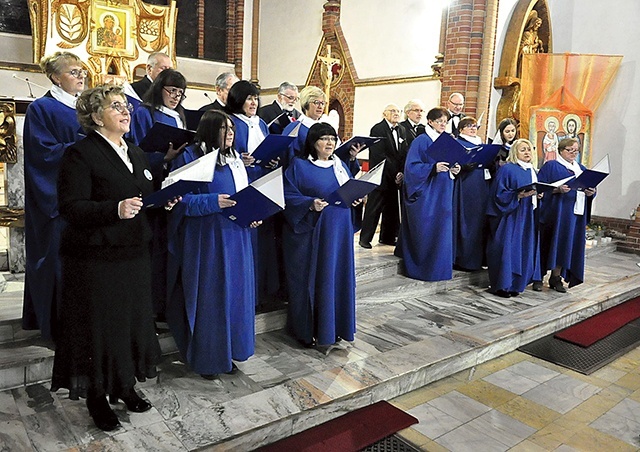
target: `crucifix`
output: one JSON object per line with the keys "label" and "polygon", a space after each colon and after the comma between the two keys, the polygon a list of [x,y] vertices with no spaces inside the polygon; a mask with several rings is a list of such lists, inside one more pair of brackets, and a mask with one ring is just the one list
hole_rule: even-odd
{"label": "crucifix", "polygon": [[331,45],[327,43],[326,48],[326,56],[319,56],[318,60],[325,65],[326,69],[325,87],[324,88],[326,100],[325,113],[328,113],[329,108],[330,90],[330,86],[332,81],[333,75],[333,67],[340,64],[340,59],[331,57]]}

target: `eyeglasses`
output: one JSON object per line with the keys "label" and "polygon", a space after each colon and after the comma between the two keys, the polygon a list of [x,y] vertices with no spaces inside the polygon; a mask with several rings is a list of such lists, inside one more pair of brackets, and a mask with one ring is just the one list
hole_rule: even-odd
{"label": "eyeglasses", "polygon": [[384,111],[392,113],[397,114],[401,112],[401,111],[397,109],[391,109],[387,110]]}
{"label": "eyeglasses", "polygon": [[321,100],[315,100],[310,102],[315,105],[320,107],[324,107],[326,104],[326,102]]}
{"label": "eyeglasses", "polygon": [[478,125],[476,124],[468,124],[463,127],[463,129],[466,128],[473,128],[477,129],[478,127]]}
{"label": "eyeglasses", "polygon": [[407,111],[410,111],[408,112],[424,113],[425,110],[421,109],[412,109]]}
{"label": "eyeglasses", "polygon": [[326,142],[333,142],[333,143],[337,142],[337,138],[333,136],[323,136],[318,139],[318,140]]}
{"label": "eyeglasses", "polygon": [[283,97],[292,102],[296,102],[299,98],[296,96],[290,96],[283,93],[279,93],[279,95],[283,96]]}
{"label": "eyeglasses", "polygon": [[129,103],[125,104],[121,102],[115,101],[117,102],[112,102],[109,107],[115,110],[119,113],[121,114],[125,114],[125,112],[132,113],[134,109],[133,105]]}
{"label": "eyeglasses", "polygon": [[449,101],[453,106],[458,107],[463,107],[464,105],[464,103],[457,103],[450,101]]}
{"label": "eyeglasses", "polygon": [[569,153],[575,154],[579,153],[579,149],[577,148],[565,148],[560,151],[565,151]]}
{"label": "eyeglasses", "polygon": [[163,89],[168,93],[171,98],[176,99],[184,99],[187,97],[184,93],[184,90],[176,88],[169,89],[165,87]]}
{"label": "eyeglasses", "polygon": [[68,73],[74,77],[77,78],[86,78],[88,71],[83,69],[74,69],[68,72]]}
{"label": "eyeglasses", "polygon": [[445,119],[439,119],[437,120],[432,120],[433,123],[440,125],[446,125],[448,121]]}

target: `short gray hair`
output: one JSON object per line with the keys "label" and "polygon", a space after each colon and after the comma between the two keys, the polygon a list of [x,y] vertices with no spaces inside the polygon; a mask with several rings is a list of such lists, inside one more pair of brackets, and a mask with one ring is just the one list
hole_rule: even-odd
{"label": "short gray hair", "polygon": [[405,105],[404,110],[405,114],[414,108],[414,106],[419,106],[422,110],[426,110],[422,101],[418,99],[412,99]]}
{"label": "short gray hair", "polygon": [[282,94],[288,89],[298,92],[298,87],[295,85],[289,82],[285,81],[286,82],[283,82],[279,85],[278,94]]}
{"label": "short gray hair", "polygon": [[126,99],[124,92],[121,86],[110,84],[105,84],[83,91],[77,100],[76,105],[76,109],[78,121],[85,131],[92,131],[98,128],[91,114],[96,113],[101,117],[105,107],[105,100],[115,96],[121,96]]}
{"label": "short gray hair", "polygon": [[165,57],[169,59],[170,59],[169,55],[163,52],[155,52],[150,54],[147,61],[147,65],[154,67],[158,64],[158,57],[161,56]]}
{"label": "short gray hair", "polygon": [[215,85],[217,89],[226,89],[227,87],[227,80],[231,77],[235,77],[237,78],[236,74],[232,72],[224,72],[220,74],[219,74],[216,79],[215,81]]}
{"label": "short gray hair", "polygon": [[44,74],[53,82],[51,78],[53,74],[60,75],[69,64],[76,63],[82,65],[81,59],[76,55],[70,52],[62,51],[58,51],[51,55],[43,57],[40,61],[40,66]]}

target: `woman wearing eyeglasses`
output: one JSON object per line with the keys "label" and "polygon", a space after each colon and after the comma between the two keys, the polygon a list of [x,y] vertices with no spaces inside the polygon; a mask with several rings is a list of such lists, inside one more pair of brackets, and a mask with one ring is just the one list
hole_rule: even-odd
{"label": "woman wearing eyeglasses", "polygon": [[454,179],[461,169],[459,165],[450,166],[448,162],[438,162],[429,157],[428,150],[435,140],[444,132],[450,117],[449,112],[440,106],[430,110],[427,115],[427,126],[424,134],[419,135],[412,143],[407,156],[404,171],[403,200],[403,215],[398,243],[395,251],[396,255],[403,258],[407,275],[412,278],[427,281],[447,280],[452,278],[454,247],[453,236],[453,193]]}
{"label": "woman wearing eyeglasses", "polygon": [[60,163],[65,148],[78,140],[82,131],[77,119],[75,106],[77,97],[85,88],[85,78],[87,74],[79,57],[69,52],[57,52],[42,59],[39,65],[52,83],[52,87],[44,96],[32,102],[26,112],[24,130],[25,223],[26,268],[22,327],[29,330],[40,329],[43,338],[55,340],[57,333],[57,316],[60,300],[60,263],[58,255],[61,232],[64,226],[64,219],[59,215],[56,185]]}
{"label": "woman wearing eyeglasses", "polygon": [[[489,197],[491,180],[496,167],[480,167],[475,164],[461,165],[461,170],[455,181],[454,188],[454,205],[453,214],[455,254],[454,261],[455,268],[466,270],[480,270],[486,263],[485,251],[488,232],[486,218],[486,210]],[[477,135],[478,125],[476,118],[468,116],[460,120],[458,126],[459,134],[457,141],[474,153],[473,148],[482,144],[482,139]]]}
{"label": "woman wearing eyeglasses", "polygon": [[[131,119],[131,131],[128,137],[138,146],[157,121],[172,126],[183,129],[187,127],[182,102],[185,98],[186,78],[179,72],[172,69],[166,69],[157,76],[144,97],[142,105],[135,109]],[[152,250],[154,311],[157,319],[162,321],[165,317],[166,295],[166,269],[167,261],[166,212],[160,209],[150,213],[149,218],[153,232]],[[167,166],[184,148],[188,143],[169,143],[168,148],[164,149],[155,149],[146,153],[150,163],[153,176],[155,190],[160,190],[162,182],[167,173]]]}
{"label": "woman wearing eyeglasses", "polygon": [[[329,346],[341,339],[353,342],[355,330],[355,272],[353,238],[355,230],[353,208],[330,205],[324,200],[352,177],[345,164],[332,154],[336,148],[337,134],[333,127],[326,123],[317,123],[309,129],[302,155],[293,159],[285,173],[284,187],[286,204],[285,213],[286,222],[283,232],[286,271],[289,295],[287,322],[288,331],[305,346]],[[360,204],[359,199],[352,206]]]}
{"label": "woman wearing eyeglasses", "polygon": [[[567,292],[562,279],[571,287],[583,283],[584,277],[585,243],[586,239],[585,230],[590,217],[592,201],[596,191],[595,187],[578,192],[566,185],[562,185],[546,195],[541,206],[541,267],[543,275],[551,269],[551,275],[548,281],[549,287],[561,293]],[[579,151],[579,142],[573,138],[565,138],[558,143],[558,155],[556,159],[545,162],[537,176],[541,182],[551,183],[572,176],[578,177],[586,168],[576,161]]]}
{"label": "woman wearing eyeglasses", "polygon": [[[169,255],[168,278],[169,296],[167,320],[182,356],[191,369],[206,379],[213,379],[219,374],[233,372],[236,367],[232,360],[244,361],[254,354],[255,332],[255,292],[254,261],[250,230],[237,225],[223,214],[225,209],[237,203],[227,198],[249,185],[250,179],[240,155],[234,148],[234,126],[228,115],[220,111],[209,110],[202,116],[197,130],[196,143],[190,146],[172,163],[174,168],[182,167],[207,154],[215,154],[215,176],[207,187],[185,196],[171,212],[169,226]],[[253,222],[252,228],[259,226],[260,222]]]}
{"label": "woman wearing eyeglasses", "polygon": [[120,421],[105,399],[107,394],[113,404],[122,399],[127,410],[136,414],[151,409],[150,403],[139,396],[134,389],[135,382],[155,377],[160,351],[153,323],[149,247],[151,232],[147,219],[147,211],[142,209],[142,198],[153,192],[153,182],[149,164],[144,152],[136,146],[124,141],[123,137],[129,130],[131,109],[121,88],[114,85],[103,85],[83,92],[77,103],[78,119],[88,136],[67,149],[61,163],[58,183],[59,209],[67,224],[62,234],[60,253],[62,260],[62,295],[60,339],[57,343],[52,378],[52,391],[67,387],[70,399],[86,398],[86,404],[96,426],[107,432],[119,427]]}

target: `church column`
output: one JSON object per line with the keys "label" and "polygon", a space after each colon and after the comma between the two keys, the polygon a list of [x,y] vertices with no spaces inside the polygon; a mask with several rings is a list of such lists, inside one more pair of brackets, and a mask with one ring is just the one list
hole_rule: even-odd
{"label": "church column", "polygon": [[260,0],[253,0],[252,23],[252,34],[251,57],[251,74],[250,79],[252,83],[258,84],[258,67],[259,45],[259,35],[260,13]]}
{"label": "church column", "polygon": [[450,94],[454,92],[461,92],[465,97],[465,113],[478,117],[485,111],[484,124],[486,124],[492,79],[497,18],[497,9],[498,0],[452,0],[449,6],[446,25],[446,35],[444,49],[444,61],[442,73],[442,90],[441,101],[444,106]]}

